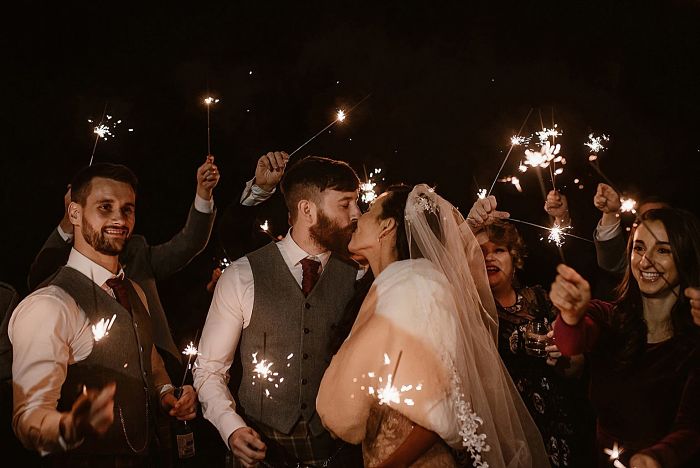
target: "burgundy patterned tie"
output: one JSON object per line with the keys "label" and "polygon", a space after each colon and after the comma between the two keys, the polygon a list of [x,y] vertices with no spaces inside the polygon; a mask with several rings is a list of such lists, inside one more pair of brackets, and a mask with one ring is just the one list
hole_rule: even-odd
{"label": "burgundy patterned tie", "polygon": [[319,277],[319,272],[321,265],[319,261],[309,258],[305,258],[300,261],[302,268],[303,272],[302,279],[302,291],[306,297],[309,294],[315,285]]}
{"label": "burgundy patterned tie", "polygon": [[127,311],[131,311],[131,306],[128,293],[127,288],[125,284],[126,279],[121,279],[117,277],[106,280],[106,283],[113,291],[117,300]]}

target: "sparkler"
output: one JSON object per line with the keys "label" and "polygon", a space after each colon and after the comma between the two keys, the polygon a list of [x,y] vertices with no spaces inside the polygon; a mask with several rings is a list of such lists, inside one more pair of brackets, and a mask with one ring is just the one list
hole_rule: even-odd
{"label": "sparkler", "polygon": [[606,149],[603,143],[609,141],[609,137],[603,133],[601,136],[596,136],[592,133],[588,135],[589,139],[584,145],[589,147],[592,154],[589,156],[589,160],[596,160],[598,153]]}
{"label": "sparkler", "polygon": [[477,197],[480,199],[486,199],[487,197],[487,192],[485,188],[483,189],[479,189],[477,192]]}
{"label": "sparkler", "polygon": [[104,318],[100,319],[97,323],[91,326],[92,331],[95,342],[98,342],[107,336],[116,318],[116,314],[114,314],[111,319],[104,320]]}
{"label": "sparkler", "polygon": [[609,459],[613,462],[613,466],[617,468],[626,468],[625,465],[620,462],[619,459],[620,456],[624,450],[624,449],[618,446],[617,442],[614,442],[612,449],[605,448],[604,451],[605,454],[609,455]]}
{"label": "sparkler", "polygon": [[[513,218],[507,218],[508,221],[519,223],[535,227],[549,231],[550,235],[547,237],[553,242],[555,242],[555,239],[561,239],[561,236],[566,236],[571,237],[591,243],[593,243],[592,240],[577,236],[573,234],[566,232],[572,226],[562,227],[555,224],[555,225],[551,228],[533,223],[526,221]],[[555,233],[551,234],[553,230]]]}
{"label": "sparkler", "polygon": [[347,112],[341,109],[336,112],[336,118],[322,129],[306,141],[300,146],[291,153],[289,155],[290,158],[297,152],[323,133],[337,123],[342,122],[346,119],[347,115],[368,98],[371,96],[368,94],[350,109]]}
{"label": "sparkler", "polygon": [[219,99],[210,96],[204,99],[207,110],[207,132],[208,150],[207,154],[210,155],[211,153],[211,135],[210,114],[210,110],[211,104],[219,103]]}
{"label": "sparkler", "polygon": [[[422,391],[422,384],[412,385],[409,384],[398,387],[395,385],[397,372],[402,354],[400,350],[392,373],[388,374],[385,382],[383,376],[376,377],[376,373],[371,371],[362,375],[362,379],[366,377],[372,379],[376,379],[379,385],[361,385],[360,390],[372,396],[377,398],[380,405],[404,404],[408,406],[415,406],[415,400],[401,396],[410,391]],[[384,353],[384,365],[391,365],[391,360],[388,354]],[[358,382],[358,378],[354,378],[353,382]],[[350,398],[354,398],[354,394],[350,394]]]}
{"label": "sparkler", "polygon": [[219,261],[219,263],[218,265],[222,272],[231,264],[230,260],[226,257],[222,257]]}
{"label": "sparkler", "polygon": [[[186,377],[188,372],[191,368],[191,361],[193,357],[199,355],[198,350],[195,346],[193,341],[190,341],[186,348],[182,351],[182,354],[188,356],[187,366],[186,366],[182,381],[179,387],[180,391],[180,395],[176,390],[176,397],[179,398],[183,387],[185,383]],[[194,341],[197,341],[198,333],[199,335],[199,330],[198,330],[195,337]]]}
{"label": "sparkler", "polygon": [[629,213],[636,214],[636,211],[637,203],[634,199],[630,198],[621,197],[620,200],[621,205],[620,210],[621,212],[625,212]]}
{"label": "sparkler", "polygon": [[549,242],[553,242],[557,247],[561,247],[564,243],[563,235],[565,234],[565,230],[571,229],[571,226],[562,226],[556,223],[550,229],[548,237]]}
{"label": "sparkler", "polygon": [[511,137],[511,144],[509,149],[498,171],[490,188],[487,193],[487,196],[490,195],[508,159],[510,154],[515,146],[516,146],[515,142],[518,142],[520,134],[525,126],[533,110],[531,107],[519,130],[515,136]]}
{"label": "sparkler", "polygon": [[[508,177],[501,179],[499,179],[499,182],[507,183],[511,183],[516,189],[517,191],[522,193],[522,188],[519,181],[518,177],[512,176],[508,176]],[[485,196],[485,189],[484,191],[483,190]]]}
{"label": "sparkler", "polygon": [[369,176],[367,176],[365,168],[365,172],[366,181],[360,184],[361,197],[361,201],[366,204],[369,204],[375,200],[378,196],[375,190],[377,184],[373,181],[373,177],[378,174],[383,170],[380,168],[375,168],[373,172],[370,172]]}

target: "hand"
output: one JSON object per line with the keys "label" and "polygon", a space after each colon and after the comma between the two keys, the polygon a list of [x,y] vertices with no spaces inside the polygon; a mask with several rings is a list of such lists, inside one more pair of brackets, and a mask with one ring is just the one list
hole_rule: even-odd
{"label": "hand", "polygon": [[64,216],[60,222],[60,226],[63,231],[67,234],[72,234],[74,228],[72,224],[69,219],[68,209],[71,202],[71,184],[68,184],[66,193],[64,195]]}
{"label": "hand", "polygon": [[544,209],[549,215],[555,218],[555,222],[560,225],[565,226],[570,225],[570,219],[568,207],[568,202],[566,196],[552,189],[548,194],[545,202]]}
{"label": "hand", "polygon": [[214,156],[208,155],[205,162],[197,169],[197,196],[206,200],[211,200],[213,195],[213,188],[217,185],[220,178],[220,174],[217,167],[214,163]]}
{"label": "hand", "polygon": [[258,462],[265,459],[266,451],[266,446],[262,441],[258,433],[249,427],[241,427],[233,432],[229,437],[229,445],[233,454],[241,463],[245,468],[256,466]]}
{"label": "hand", "polygon": [[182,387],[182,393],[178,399],[173,392],[168,392],[161,397],[161,405],[164,411],[167,411],[169,415],[181,420],[191,420],[196,417],[197,409],[197,393],[191,385],[186,385]]}
{"label": "hand", "polygon": [[595,207],[605,214],[617,214],[621,207],[620,196],[611,186],[599,182],[596,193],[594,196],[594,203]]}
{"label": "hand", "polygon": [[116,383],[110,383],[100,390],[85,390],[74,402],[70,411],[62,415],[59,424],[60,433],[67,444],[71,445],[81,440],[88,434],[102,435],[107,431],[114,421],[114,397],[116,389]]}
{"label": "hand", "polygon": [[662,468],[660,464],[653,458],[647,455],[643,454],[635,454],[630,458],[629,468]]}
{"label": "hand", "polygon": [[691,312],[693,320],[696,325],[700,326],[700,288],[694,287],[690,287],[685,289],[684,293],[686,297],[690,300]]}
{"label": "hand", "polygon": [[206,289],[209,293],[213,293],[218,280],[222,274],[222,270],[218,267],[212,271],[212,275],[210,280],[208,284],[206,285]]}
{"label": "hand", "polygon": [[506,219],[510,216],[509,212],[496,211],[497,203],[495,196],[488,196],[487,198],[476,200],[469,212],[467,219],[470,228],[475,234],[483,230],[485,226],[491,224],[497,219]]}
{"label": "hand", "polygon": [[281,180],[289,158],[286,152],[277,152],[269,152],[259,158],[256,168],[255,175],[255,185],[256,185],[267,192],[271,192]]}
{"label": "hand", "polygon": [[569,325],[575,325],[583,318],[591,298],[590,287],[589,283],[573,269],[565,265],[561,264],[557,267],[557,276],[551,287],[550,295],[550,299],[555,307],[559,309],[562,320]]}

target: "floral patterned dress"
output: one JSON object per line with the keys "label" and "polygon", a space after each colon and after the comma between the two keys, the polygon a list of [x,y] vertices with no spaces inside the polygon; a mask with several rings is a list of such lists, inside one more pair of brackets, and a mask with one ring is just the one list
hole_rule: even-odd
{"label": "floral patterned dress", "polygon": [[586,385],[576,378],[567,378],[562,375],[563,369],[569,365],[568,358],[560,358],[556,367],[548,366],[545,358],[528,355],[525,351],[525,329],[528,322],[535,320],[553,322],[557,314],[543,289],[539,286],[516,289],[517,300],[513,306],[504,307],[497,303],[499,318],[499,352],[512,379],[531,415],[540,430],[552,467],[587,467],[594,466],[593,458],[595,426],[590,403],[586,395]]}

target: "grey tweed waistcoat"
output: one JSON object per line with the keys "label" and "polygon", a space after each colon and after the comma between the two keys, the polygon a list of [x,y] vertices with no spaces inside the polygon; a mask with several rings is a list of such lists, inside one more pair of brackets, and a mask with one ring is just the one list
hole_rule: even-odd
{"label": "grey tweed waistcoat", "polygon": [[[353,294],[357,271],[355,267],[331,256],[313,290],[305,297],[275,244],[271,243],[248,255],[254,278],[254,303],[250,323],[243,331],[240,346],[243,374],[238,396],[245,415],[280,432],[289,433],[300,418],[308,422],[313,436],[322,433],[324,429],[315,410],[315,402],[320,382],[331,358],[327,349],[333,332]],[[273,363],[269,369],[272,374],[265,380],[255,373],[254,353],[257,361],[265,360]]]}
{"label": "grey tweed waistcoat", "polygon": [[58,403],[59,411],[68,411],[84,386],[90,388],[103,386],[112,381],[117,383],[114,409],[115,415],[114,422],[104,436],[97,438],[90,438],[71,452],[93,455],[144,455],[148,453],[149,444],[155,429],[154,413],[159,410],[156,403],[151,366],[152,335],[150,318],[137,293],[129,281],[125,281],[132,310],[131,314],[112,297],[85,275],[70,267],[63,267],[50,283],[63,289],[71,296],[85,313],[90,323],[95,324],[101,319],[109,320],[116,313],[116,318],[107,336],[94,344],[90,355],[85,359],[68,366],[66,379],[61,389],[61,397]]}

